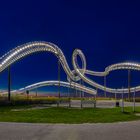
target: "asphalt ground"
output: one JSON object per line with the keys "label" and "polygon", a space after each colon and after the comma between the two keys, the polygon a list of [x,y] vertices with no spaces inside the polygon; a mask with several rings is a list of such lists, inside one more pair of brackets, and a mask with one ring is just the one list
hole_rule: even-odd
{"label": "asphalt ground", "polygon": [[110,123],[84,124],[40,124],[22,123],[0,123],[0,140],[133,140],[140,140],[140,121],[134,121],[132,122]]}

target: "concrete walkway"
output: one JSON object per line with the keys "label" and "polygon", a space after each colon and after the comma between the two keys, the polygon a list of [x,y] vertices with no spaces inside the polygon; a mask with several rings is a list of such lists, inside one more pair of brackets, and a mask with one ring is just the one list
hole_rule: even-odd
{"label": "concrete walkway", "polygon": [[136,121],[132,122],[119,123],[95,124],[71,124],[73,125],[65,124],[40,124],[20,123],[0,123],[0,140],[140,140],[140,121]]}
{"label": "concrete walkway", "polygon": [[[97,100],[96,103],[96,107],[101,108],[114,108],[116,105],[116,101],[114,100]],[[76,107],[77,108],[81,107],[81,101],[79,100],[71,100],[71,107]],[[92,107],[93,108],[94,106],[94,102],[90,100],[86,100],[88,101],[83,101],[82,105],[84,106],[82,107]],[[132,102],[124,102],[124,107],[133,107],[134,103]],[[63,106],[61,107],[66,106],[68,107],[70,105],[67,103],[61,103],[60,106]],[[137,103],[136,101],[135,106],[140,106],[140,104],[138,101]],[[119,102],[120,106],[122,106],[122,102],[120,99]],[[51,105],[54,106],[58,106],[56,105]]]}

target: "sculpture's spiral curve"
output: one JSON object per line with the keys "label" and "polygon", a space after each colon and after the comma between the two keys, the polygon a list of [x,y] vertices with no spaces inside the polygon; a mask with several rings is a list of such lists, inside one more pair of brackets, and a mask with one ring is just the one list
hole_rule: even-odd
{"label": "sculpture's spiral curve", "polygon": [[[124,69],[139,70],[140,72],[140,64],[130,63],[120,63],[112,65],[106,68],[104,72],[99,72],[91,71],[86,69],[86,60],[84,55],[81,50],[77,49],[74,50],[72,57],[72,61],[74,69],[75,70],[72,70],[70,69],[65,57],[63,53],[60,48],[56,45],[52,43],[48,42],[44,42],[38,41],[40,42],[32,42],[21,45],[10,51],[4,55],[0,58],[0,72],[1,72],[7,68],[8,66],[22,58],[28,55],[36,52],[47,51],[53,53],[59,60],[62,66],[68,77],[69,83],[71,79],[71,81],[75,81],[75,82],[81,79],[88,84],[99,89],[104,90],[111,93],[120,93],[125,92],[123,93],[128,93],[129,91],[127,88],[123,89],[115,89],[107,87],[105,87],[88,78],[85,74],[88,74],[96,76],[104,76],[108,75],[111,71],[120,69]],[[82,90],[84,89],[87,92],[91,94],[96,94],[96,91],[93,89],[86,87],[83,88],[83,87],[79,85],[78,84],[77,89]],[[77,56],[79,55],[82,61],[82,68],[80,68],[77,61]],[[138,86],[130,89],[131,92],[138,91],[140,91],[140,86]],[[66,82],[64,83],[61,81],[62,87],[63,85],[69,85],[68,83],[66,84]],[[57,83],[55,80],[54,83]],[[53,84],[52,80],[51,83]]]}

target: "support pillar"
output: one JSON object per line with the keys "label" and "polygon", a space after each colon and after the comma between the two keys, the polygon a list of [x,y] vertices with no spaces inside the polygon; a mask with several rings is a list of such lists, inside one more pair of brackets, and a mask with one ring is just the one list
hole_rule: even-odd
{"label": "support pillar", "polygon": [[106,99],[106,76],[104,76],[104,88],[105,86],[104,92],[104,96]]}
{"label": "support pillar", "polygon": [[[81,104],[83,109],[83,104],[84,96],[84,92],[83,90],[81,95],[82,97],[80,98],[82,99],[81,102],[82,100]],[[82,86],[84,86],[84,81],[82,79]]]}
{"label": "support pillar", "polygon": [[[81,108],[83,108],[82,96],[82,92],[84,91],[80,91],[81,104]],[[80,85],[84,86],[81,84],[81,82],[82,78],[80,81]]]}
{"label": "support pillar", "polygon": [[[117,91],[115,91],[115,101],[117,101]],[[117,90],[117,89],[116,88],[116,90]]]}
{"label": "support pillar", "polygon": [[38,93],[37,92],[37,87],[36,90],[36,98],[37,96]]}
{"label": "support pillar", "polygon": [[96,88],[97,94],[95,95],[94,96],[94,108],[96,108],[97,95],[98,95],[98,88]]}
{"label": "support pillar", "polygon": [[59,107],[60,103],[60,60],[58,58],[58,82],[59,80],[58,89],[58,96],[57,107]]}
{"label": "support pillar", "polygon": [[71,80],[70,78],[70,83],[69,96],[69,109],[71,106]]}
{"label": "support pillar", "polygon": [[135,112],[135,101],[136,91],[136,87],[133,95],[133,112]]}
{"label": "support pillar", "polygon": [[8,100],[10,103],[11,99],[11,70],[9,65],[8,70]]}
{"label": "support pillar", "polygon": [[131,97],[130,93],[131,95],[130,87],[131,89],[131,72],[132,71],[128,70],[128,101],[130,101]]}
{"label": "support pillar", "polygon": [[124,89],[122,87],[122,113],[124,113]]}

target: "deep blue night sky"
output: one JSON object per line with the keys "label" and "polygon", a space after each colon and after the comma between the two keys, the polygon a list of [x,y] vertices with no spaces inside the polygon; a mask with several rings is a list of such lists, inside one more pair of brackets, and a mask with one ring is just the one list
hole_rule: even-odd
{"label": "deep blue night sky", "polygon": [[[48,41],[57,44],[63,51],[72,69],[71,60],[72,53],[75,48],[81,49],[84,53],[87,59],[87,69],[101,71],[103,71],[105,67],[113,63],[123,62],[125,61],[140,62],[140,5],[139,1],[106,1],[94,0],[90,1],[74,0],[41,0],[37,1],[33,0],[26,0],[20,1],[10,0],[1,2],[0,7],[0,56],[1,56],[8,51],[13,48],[24,43],[32,41]],[[28,57],[12,65],[12,88],[24,87],[26,85],[45,80],[57,80],[57,59],[52,54],[44,53],[39,53]],[[120,71],[116,72],[112,72],[107,79],[107,85],[111,87],[116,87],[127,86],[127,71]],[[7,84],[7,71],[0,74],[0,88],[6,88]],[[140,82],[140,72],[132,72],[132,85],[138,85]],[[62,69],[61,74],[61,80],[66,80],[66,76]],[[93,78],[98,82],[102,83],[104,79],[98,78]]]}

